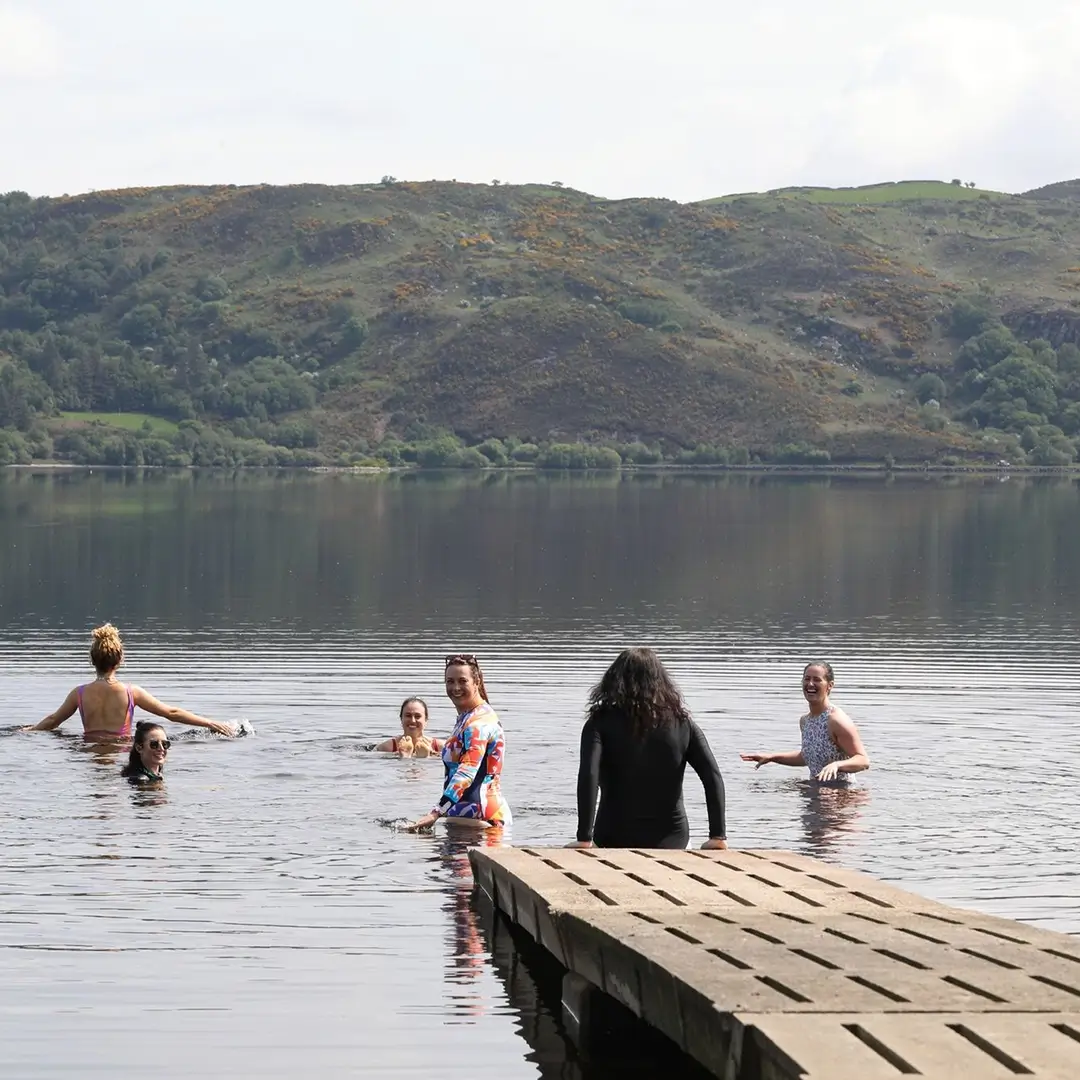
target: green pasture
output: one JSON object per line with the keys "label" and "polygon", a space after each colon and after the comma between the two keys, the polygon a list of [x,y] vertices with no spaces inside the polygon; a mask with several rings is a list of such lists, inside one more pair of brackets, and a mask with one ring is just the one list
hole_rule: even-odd
{"label": "green pasture", "polygon": [[798,187],[779,189],[764,193],[748,193],[744,195],[729,195],[709,202],[729,201],[736,198],[775,197],[801,199],[816,203],[847,205],[880,204],[921,200],[969,201],[981,198],[1002,198],[1003,193],[975,188],[970,188],[941,181],[905,181],[848,188],[809,187]]}
{"label": "green pasture", "polygon": [[136,413],[67,411],[60,414],[63,420],[75,423],[97,423],[127,431],[140,431],[147,423],[154,434],[169,437],[177,432],[177,423],[143,413]]}

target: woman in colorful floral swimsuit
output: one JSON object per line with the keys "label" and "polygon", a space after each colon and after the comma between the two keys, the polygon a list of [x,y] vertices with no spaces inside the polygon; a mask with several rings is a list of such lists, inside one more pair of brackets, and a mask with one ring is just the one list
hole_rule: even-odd
{"label": "woman in colorful floral swimsuit", "polygon": [[445,659],[444,674],[446,693],[457,709],[458,717],[453,731],[443,746],[442,757],[445,768],[444,791],[439,803],[426,815],[407,827],[411,832],[430,827],[440,818],[481,827],[506,827],[512,822],[510,809],[501,792],[500,783],[505,747],[503,728],[498,717],[488,701],[482,673],[475,657],[470,654],[451,654]]}

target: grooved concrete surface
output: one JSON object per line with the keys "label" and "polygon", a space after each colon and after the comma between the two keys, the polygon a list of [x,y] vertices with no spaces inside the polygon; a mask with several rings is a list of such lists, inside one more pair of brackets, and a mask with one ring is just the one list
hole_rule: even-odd
{"label": "grooved concrete surface", "polygon": [[977,1080],[1026,1075],[1059,1080],[1080,1080],[1080,941],[1065,935],[936,903],[861,875],[785,851],[670,851],[500,847],[470,851],[475,880],[505,915],[526,930],[565,966],[619,1001],[724,1080],[871,1080],[916,1076]]}

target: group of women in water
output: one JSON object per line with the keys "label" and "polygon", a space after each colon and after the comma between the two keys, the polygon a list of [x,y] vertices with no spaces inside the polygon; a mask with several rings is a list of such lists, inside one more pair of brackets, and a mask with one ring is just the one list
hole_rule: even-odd
{"label": "group of women in water", "polygon": [[[722,775],[703,732],[691,716],[678,689],[653,649],[635,648],[622,651],[590,693],[581,738],[577,790],[578,828],[572,846],[685,848],[690,837],[681,788],[687,764],[698,774],[705,790],[710,835],[703,848],[726,848],[725,794]],[[420,697],[406,698],[399,711],[402,733],[370,748],[404,757],[440,757],[445,769],[441,795],[429,813],[405,826],[410,832],[428,829],[440,819],[476,829],[506,828],[513,818],[500,786],[506,744],[502,725],[490,702],[479,662],[471,653],[452,653],[444,658],[444,686],[457,714],[453,731],[444,741],[427,735],[428,707]],[[110,623],[94,630],[89,655],[96,672],[95,681],[73,688],[59,708],[28,730],[55,730],[78,711],[88,739],[133,739],[123,775],[136,782],[161,782],[171,743],[162,724],[142,720],[131,731],[136,706],[164,720],[192,725],[232,737],[245,728],[217,722],[161,702],[140,687],[121,683],[116,676],[124,657],[120,634]],[[871,765],[857,729],[848,715],[829,701],[835,678],[831,664],[814,661],[803,670],[802,690],[810,710],[800,718],[801,747],[787,752],[742,754],[758,768],[769,763],[808,768],[813,781],[837,786]]]}

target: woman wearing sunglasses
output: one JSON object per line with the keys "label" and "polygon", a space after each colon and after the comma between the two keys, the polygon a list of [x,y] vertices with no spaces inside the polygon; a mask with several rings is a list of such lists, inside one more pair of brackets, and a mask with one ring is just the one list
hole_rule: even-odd
{"label": "woman wearing sunglasses", "polygon": [[512,822],[510,808],[501,793],[500,784],[505,745],[501,722],[489,702],[481,670],[476,657],[470,654],[451,654],[445,658],[444,677],[445,691],[457,710],[457,723],[442,749],[445,777],[443,797],[432,811],[407,827],[410,832],[431,827],[440,817],[478,827],[506,827]]}
{"label": "woman wearing sunglasses", "polygon": [[163,767],[171,744],[162,726],[152,721],[140,721],[136,727],[128,762],[121,772],[122,776],[138,783],[155,783],[164,780]]}
{"label": "woman wearing sunglasses", "polygon": [[27,730],[55,730],[77,711],[82,721],[85,737],[103,739],[130,737],[135,706],[164,719],[209,729],[218,734],[231,736],[237,734],[237,729],[228,724],[204,718],[181,708],[164,704],[140,687],[122,683],[117,677],[117,672],[124,659],[124,650],[119,631],[110,623],[92,630],[89,658],[97,673],[94,680],[71,690],[60,707]]}

